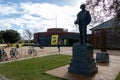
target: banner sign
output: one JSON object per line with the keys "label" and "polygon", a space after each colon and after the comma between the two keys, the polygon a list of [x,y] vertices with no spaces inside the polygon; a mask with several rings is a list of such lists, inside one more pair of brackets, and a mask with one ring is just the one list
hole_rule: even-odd
{"label": "banner sign", "polygon": [[58,43],[58,35],[52,35],[51,40],[51,45],[57,45]]}

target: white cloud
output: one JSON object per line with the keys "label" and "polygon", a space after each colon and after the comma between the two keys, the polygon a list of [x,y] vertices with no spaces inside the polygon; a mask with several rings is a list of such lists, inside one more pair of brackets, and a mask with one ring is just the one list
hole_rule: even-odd
{"label": "white cloud", "polygon": [[35,17],[29,14],[25,14],[21,16],[22,19],[29,20],[40,20],[40,18],[39,17]]}
{"label": "white cloud", "polygon": [[42,4],[38,3],[33,3],[35,4],[31,3],[21,3],[21,7],[24,9],[24,13],[27,14],[33,14],[41,16],[44,18],[50,19],[54,17],[53,16],[57,15],[57,13],[61,12],[59,11],[60,9],[61,8],[56,5],[45,3]]}
{"label": "white cloud", "polygon": [[[28,18],[32,20],[34,19],[34,20],[38,22],[36,23],[33,21],[35,24],[29,24],[29,26],[32,26],[36,24],[36,26],[38,25],[40,27],[46,28],[44,29],[56,27],[55,25],[56,15],[57,17],[57,27],[65,28],[69,28],[68,29],[72,26],[70,26],[71,22],[73,23],[75,19],[75,17],[72,17],[78,12],[75,8],[68,6],[61,6],[63,7],[55,5],[46,3],[41,4],[37,3],[21,3],[21,6],[24,11],[23,11],[25,15],[24,14],[24,18],[28,19]],[[40,16],[36,18],[31,15],[35,15]],[[28,16],[29,14],[29,18]]]}
{"label": "white cloud", "polygon": [[[0,11],[1,15],[5,15],[4,16],[12,14],[21,14],[21,15],[15,18],[14,17],[3,19],[0,20],[0,26],[2,26],[7,29],[7,28],[11,29],[14,24],[15,26],[21,28],[17,31],[21,32],[23,31],[21,30],[27,29],[31,30],[33,32],[37,32],[46,31],[48,27],[49,28],[55,28],[56,26],[56,15],[57,17],[57,27],[60,28],[64,28],[70,30],[68,31],[73,31],[74,28],[74,32],[76,28],[72,27],[74,26],[74,21],[76,18],[76,14],[77,14],[79,10],[79,6],[77,4],[76,8],[74,5],[74,7],[70,6],[58,6],[54,4],[44,3],[20,3],[19,7],[16,3],[16,5],[9,6],[8,4],[8,6],[4,5],[0,5]],[[18,10],[21,9],[21,11]],[[2,28],[0,28],[0,29],[4,29]],[[24,35],[22,33],[20,34]],[[76,31],[78,31],[77,29]]]}
{"label": "white cloud", "polygon": [[0,29],[8,29],[13,26],[11,25],[9,20],[7,19],[2,19],[4,20],[0,20],[0,26],[1,28]]}
{"label": "white cloud", "polygon": [[5,15],[16,14],[21,13],[17,10],[17,6],[14,4],[10,4],[12,5],[0,5],[0,14],[3,15]]}

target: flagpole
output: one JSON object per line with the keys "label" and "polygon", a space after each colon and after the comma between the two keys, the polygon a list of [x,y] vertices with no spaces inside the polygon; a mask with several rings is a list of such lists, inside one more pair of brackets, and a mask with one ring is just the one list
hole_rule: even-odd
{"label": "flagpole", "polygon": [[55,24],[56,29],[57,27],[57,17],[56,15]]}

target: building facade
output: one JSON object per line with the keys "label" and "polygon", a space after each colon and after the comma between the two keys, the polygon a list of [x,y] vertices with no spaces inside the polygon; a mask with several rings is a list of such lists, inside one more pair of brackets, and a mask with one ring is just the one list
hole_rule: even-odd
{"label": "building facade", "polygon": [[[47,46],[56,46],[51,44],[53,43],[50,41],[56,42],[54,41],[58,41],[59,38],[60,39],[62,40],[62,44],[60,45],[67,46],[72,46],[76,41],[76,43],[79,42],[79,33],[72,32],[68,32],[66,29],[60,28],[50,28],[52,29],[47,29],[47,32],[42,32],[34,33],[34,42],[38,42],[40,45]],[[57,38],[52,36],[58,36],[58,39],[57,39],[53,40],[51,39]]]}
{"label": "building facade", "polygon": [[107,48],[114,49],[112,48],[119,49],[120,49],[120,23],[118,20],[117,22],[115,18],[112,19],[107,21],[102,23],[102,24],[99,25],[91,29],[92,31],[92,45],[93,43],[96,48],[100,48],[100,44],[101,46],[100,41],[102,39],[99,39],[103,37],[99,37],[102,35],[100,35],[102,30],[105,30],[106,31],[106,35],[107,39],[106,38]]}

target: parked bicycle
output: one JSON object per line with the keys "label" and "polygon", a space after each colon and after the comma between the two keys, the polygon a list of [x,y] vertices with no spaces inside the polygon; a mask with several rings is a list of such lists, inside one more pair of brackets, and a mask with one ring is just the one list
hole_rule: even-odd
{"label": "parked bicycle", "polygon": [[35,47],[30,46],[32,47],[29,47],[28,52],[29,56],[30,55],[34,54],[32,55],[37,56],[37,51],[33,48]]}
{"label": "parked bicycle", "polygon": [[5,61],[9,59],[8,58],[7,54],[4,49],[5,48],[1,48],[0,51],[0,61],[4,61],[5,59]]}
{"label": "parked bicycle", "polygon": [[44,49],[44,47],[42,46],[40,46],[42,45],[36,42],[34,42],[34,46],[36,46],[40,48],[40,49]]}
{"label": "parked bicycle", "polygon": [[11,48],[10,53],[11,58],[15,57],[16,59],[20,58],[20,54],[17,50],[16,48]]}

